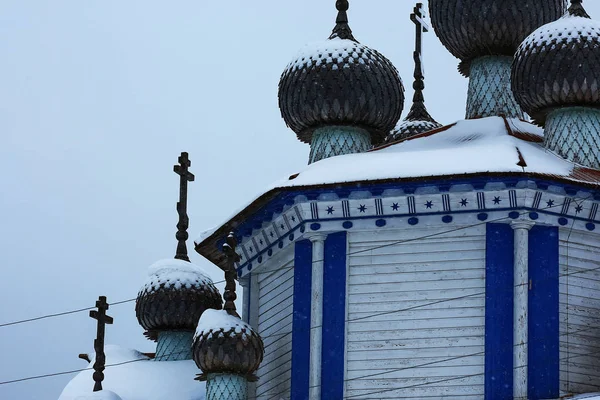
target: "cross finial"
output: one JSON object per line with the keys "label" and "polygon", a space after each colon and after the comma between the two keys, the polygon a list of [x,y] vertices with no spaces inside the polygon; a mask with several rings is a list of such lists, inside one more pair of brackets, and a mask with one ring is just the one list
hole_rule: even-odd
{"label": "cross finial", "polygon": [[336,0],[336,6],[338,13],[336,20],[336,24],[331,35],[328,39],[335,39],[335,38],[352,40],[356,42],[356,39],[353,37],[352,32],[348,24],[348,19],[347,12],[349,8],[349,4],[348,0]]}
{"label": "cross finial", "polygon": [[581,17],[590,19],[591,18],[584,8],[582,4],[583,0],[571,0],[571,5],[568,10],[568,14],[572,16]]}
{"label": "cross finial", "polygon": [[413,98],[413,104],[405,120],[412,121],[433,121],[433,119],[429,114],[425,108],[423,91],[425,87],[424,80],[424,75],[422,51],[422,32],[429,32],[429,27],[426,21],[426,17],[422,3],[417,3],[410,17],[411,21],[415,24],[416,30],[415,50],[413,54],[414,62],[415,66],[413,87],[415,91]]}
{"label": "cross finial", "polygon": [[178,159],[179,164],[174,166],[174,172],[180,176],[180,194],[179,201],[177,204],[177,208],[179,219],[177,226],[178,230],[176,234],[176,238],[178,242],[175,258],[190,262],[187,251],[186,242],[188,235],[187,231],[189,224],[189,219],[187,213],[187,184],[195,179],[194,175],[189,171],[189,167],[191,167],[191,162],[189,159],[187,152],[182,152]]}
{"label": "cross finial", "polygon": [[105,368],[105,364],[106,360],[104,350],[105,324],[113,324],[113,318],[107,315],[106,312],[109,308],[109,305],[106,300],[106,296],[100,296],[96,304],[97,310],[90,310],[90,317],[97,320],[97,336],[94,342],[94,347],[96,355],[93,367],[94,371],[93,376],[95,383],[93,392],[102,391],[102,381],[104,380],[104,376],[103,372]]}
{"label": "cross finial", "polygon": [[236,290],[236,282],[235,284],[236,272],[235,263],[239,261],[241,257],[236,253],[237,241],[232,231],[227,237],[224,245],[223,243],[223,250],[227,258],[227,267],[225,274],[226,285],[223,297],[225,301],[223,308],[228,314],[239,318],[239,315],[236,310],[235,301],[237,297],[235,290]]}

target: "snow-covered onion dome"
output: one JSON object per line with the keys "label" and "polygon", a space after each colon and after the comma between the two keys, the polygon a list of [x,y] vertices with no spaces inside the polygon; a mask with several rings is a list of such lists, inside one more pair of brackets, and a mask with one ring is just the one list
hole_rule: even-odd
{"label": "snow-covered onion dome", "polygon": [[517,51],[512,71],[512,85],[515,96],[523,108],[538,123],[543,125],[548,114],[553,110],[561,107],[580,106],[600,108],[600,22],[590,19],[580,2],[573,2],[566,15],[555,22],[542,26],[525,39]]}
{"label": "snow-covered onion dome", "polygon": [[537,28],[562,16],[566,5],[566,0],[429,0],[429,4],[432,24],[437,35],[443,44],[453,55],[461,60],[459,69],[462,74],[469,77],[471,61],[479,57],[493,55],[513,56],[520,43],[532,32]]}
{"label": "snow-covered onion dome", "polygon": [[230,315],[224,310],[207,310],[200,319],[193,342],[193,357],[197,366],[204,372],[198,379],[205,380],[208,374],[227,374],[238,375],[249,381],[257,380],[254,375],[263,359],[264,351],[264,345],[260,336],[247,324],[235,316]]}
{"label": "snow-covered onion dome", "polygon": [[399,123],[386,139],[386,143],[388,143],[404,139],[426,132],[436,129],[442,126],[442,125],[429,116],[430,120],[427,120],[426,117],[421,117],[412,120],[407,118]]}
{"label": "snow-covered onion dome", "polygon": [[600,169],[600,23],[591,19],[583,7],[580,0],[573,0],[566,15],[557,21],[546,25],[533,32],[519,47],[512,70],[512,86],[515,96],[525,111],[527,111],[537,123],[544,126],[544,144],[546,148],[571,161],[593,168]]}
{"label": "snow-covered onion dome", "polygon": [[177,259],[169,259],[153,264],[148,271],[148,278],[138,293],[136,304],[136,315],[140,324],[146,331],[146,336],[152,340],[157,340],[159,332],[177,330],[194,331],[201,316],[207,309],[222,309],[222,299],[220,293],[204,270],[189,262]]}
{"label": "snow-covered onion dome", "polygon": [[286,123],[297,135],[300,141],[312,144],[313,136],[316,129],[329,126],[347,126],[361,128],[370,134],[370,144],[379,144],[394,127],[401,116],[404,100],[404,89],[397,70],[389,60],[377,51],[359,43],[354,37],[347,21],[348,1],[338,0],[336,4],[338,11],[337,24],[328,40],[307,46],[298,55],[287,67],[281,77],[279,85],[279,105],[282,116]]}

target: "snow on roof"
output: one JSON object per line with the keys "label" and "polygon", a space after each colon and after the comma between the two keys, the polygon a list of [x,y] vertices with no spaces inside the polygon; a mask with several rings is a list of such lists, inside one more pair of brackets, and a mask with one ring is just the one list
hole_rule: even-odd
{"label": "snow on roof", "polygon": [[159,289],[161,285],[179,290],[184,287],[190,288],[203,286],[212,284],[212,281],[204,269],[196,265],[189,262],[177,259],[167,259],[156,262],[148,268],[148,278],[144,284],[142,290],[149,293]]}
{"label": "snow on roof", "polygon": [[122,400],[122,398],[116,394],[114,392],[105,390],[100,390],[102,391],[94,392],[90,394],[81,395],[76,397],[75,400]]}
{"label": "snow on roof", "polygon": [[[597,175],[592,177],[581,173],[581,167],[551,152],[543,147],[543,129],[525,121],[500,117],[489,117],[479,119],[465,120],[394,143],[377,148],[369,152],[331,157],[309,165],[300,173],[276,182],[259,196],[253,198],[231,216],[227,221],[231,221],[241,212],[271,190],[299,187],[312,187],[333,184],[431,177],[457,177],[464,175],[495,173],[524,173],[558,177],[577,181],[598,183]],[[197,245],[215,233],[220,227],[216,227],[201,234],[195,241]]]}
{"label": "snow on roof", "polygon": [[[78,400],[84,395],[83,399],[98,400],[162,400],[166,399],[189,400],[205,400],[205,383],[193,380],[200,371],[192,360],[180,361],[154,361],[134,350],[125,349],[118,346],[108,345],[105,350],[107,367],[104,372],[105,378],[102,384],[104,389],[117,394],[121,397],[89,397],[93,392],[94,382],[92,378],[94,359],[89,365],[89,369],[81,372],[66,386],[58,400]],[[110,364],[122,364],[112,366]]]}
{"label": "snow on roof", "polygon": [[224,310],[207,309],[200,318],[196,331],[195,336],[201,336],[205,333],[210,332],[216,332],[221,331],[226,332],[234,329],[236,334],[243,333],[244,337],[252,331],[251,327],[240,319],[230,315]]}
{"label": "snow on roof", "polygon": [[[400,178],[423,177],[492,172],[530,172],[557,175],[569,175],[573,169],[573,164],[547,151],[538,143],[521,139],[511,135],[503,118],[499,117],[489,117],[475,120],[464,120],[433,134],[424,134],[365,153],[353,154],[329,158],[310,165],[293,180],[288,179],[277,183],[274,187],[287,187]],[[541,141],[543,134],[541,129],[533,125],[519,121],[509,120],[510,128],[530,137],[534,141]],[[527,166],[520,167],[520,157],[524,158]]]}

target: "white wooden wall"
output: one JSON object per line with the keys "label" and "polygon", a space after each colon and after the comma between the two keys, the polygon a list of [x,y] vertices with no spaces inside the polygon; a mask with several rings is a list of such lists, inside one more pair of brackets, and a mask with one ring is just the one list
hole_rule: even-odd
{"label": "white wooden wall", "polygon": [[294,276],[293,261],[288,261],[273,272],[258,271],[256,275],[258,280],[258,313],[258,330],[263,340],[265,347],[264,359],[257,373],[260,380],[256,383],[256,395],[259,400],[290,398],[291,368],[293,297]]}
{"label": "white wooden wall", "polygon": [[[409,387],[401,390],[393,390],[366,396],[360,399],[482,399],[484,392],[484,355],[485,225],[404,244],[398,244],[353,255],[352,253],[395,242],[449,230],[447,226],[359,232],[349,234],[349,255],[346,396],[356,396],[393,388]],[[431,305],[404,312],[393,311],[471,294],[475,296]],[[351,320],[389,311],[393,313],[355,321]],[[465,357],[423,366],[419,365],[448,359],[457,356]],[[360,378],[367,375],[382,373],[391,370],[396,370],[384,375]],[[453,379],[446,382],[432,383],[446,379]]]}
{"label": "white wooden wall", "polygon": [[600,391],[600,235],[586,231],[578,231],[565,227],[560,230],[560,346],[561,372],[561,390],[567,393],[584,393]]}

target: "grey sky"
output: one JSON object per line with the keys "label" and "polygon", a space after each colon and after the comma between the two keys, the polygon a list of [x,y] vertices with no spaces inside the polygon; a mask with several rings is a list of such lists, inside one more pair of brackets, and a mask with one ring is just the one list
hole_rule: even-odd
{"label": "grey sky", "polygon": [[[304,168],[309,151],[282,122],[277,105],[277,84],[282,70],[304,43],[327,38],[335,21],[335,0],[273,1],[154,1],[4,0],[0,2],[0,138],[0,163],[3,193],[0,197],[0,249],[4,257],[0,287],[0,323],[93,305],[99,294],[107,295],[110,303],[134,297],[146,276],[146,268],[157,259],[174,257],[178,179],[171,169],[181,151],[189,151],[196,180],[190,187],[190,237],[219,223],[273,181]],[[86,367],[76,354],[91,351],[96,328],[86,312],[0,329],[0,381]],[[412,96],[412,60],[414,25],[408,20],[414,2],[403,0],[351,0],[350,23],[357,39],[387,55],[399,70],[407,90],[406,115]],[[431,33],[425,36],[426,98],[430,113],[441,123],[450,123],[463,117],[467,81],[456,72],[457,62]],[[154,344],[145,340],[136,321],[133,302],[109,309],[116,322],[107,329],[107,342],[151,352]],[[55,399],[72,375],[0,386],[1,399]],[[211,270],[214,280],[222,280],[222,274],[194,252],[191,260]],[[585,4],[590,14],[600,17],[600,5],[589,1]]]}

